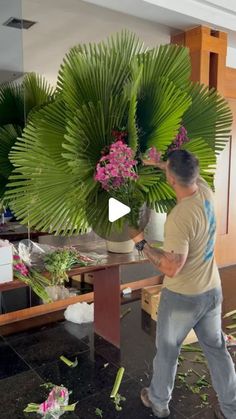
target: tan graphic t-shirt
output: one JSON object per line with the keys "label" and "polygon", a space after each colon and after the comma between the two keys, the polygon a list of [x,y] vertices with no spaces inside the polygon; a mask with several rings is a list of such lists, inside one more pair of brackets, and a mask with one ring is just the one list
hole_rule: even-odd
{"label": "tan graphic t-shirt", "polygon": [[180,254],[188,253],[186,262],[180,273],[172,278],[165,276],[163,285],[170,290],[178,293],[190,295],[202,293],[214,288],[220,286],[220,278],[214,255],[214,248],[216,236],[216,222],[214,208],[214,197],[212,191],[203,179],[199,179],[198,184],[198,191],[194,194],[181,200],[173,209],[168,216],[165,224],[164,239],[164,251]]}

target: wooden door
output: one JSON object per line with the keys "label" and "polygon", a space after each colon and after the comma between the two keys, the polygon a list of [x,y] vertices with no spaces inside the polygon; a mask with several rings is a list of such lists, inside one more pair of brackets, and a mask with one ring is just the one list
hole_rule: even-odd
{"label": "wooden door", "polygon": [[219,157],[215,181],[215,186],[217,225],[217,230],[216,257],[217,262],[219,266],[223,266],[227,265],[236,264],[236,99],[228,99],[233,113],[234,120],[232,128],[232,135],[229,143],[225,149]]}

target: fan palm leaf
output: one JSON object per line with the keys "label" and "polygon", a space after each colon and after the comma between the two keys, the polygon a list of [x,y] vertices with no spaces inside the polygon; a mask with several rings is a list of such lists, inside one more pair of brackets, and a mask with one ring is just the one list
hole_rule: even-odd
{"label": "fan palm leaf", "polygon": [[151,84],[155,84],[155,81],[163,77],[167,78],[175,84],[178,88],[182,89],[186,89],[188,85],[191,72],[191,66],[189,53],[187,48],[171,44],[166,45],[162,45],[149,51],[139,54],[137,58],[139,63],[143,65],[142,84],[144,90],[149,89]]}
{"label": "fan palm leaf", "polygon": [[14,144],[16,140],[17,137],[22,135],[21,134],[22,132],[20,127],[19,126],[15,126],[11,124],[9,124],[0,128],[0,174],[6,179],[8,178],[13,168],[13,166],[9,160],[8,155],[9,157],[9,152],[11,148]]}
{"label": "fan palm leaf", "polygon": [[54,99],[54,91],[42,76],[37,75],[34,73],[30,73],[26,75],[21,83],[9,83],[1,86],[0,91],[0,173],[3,175],[0,181],[1,187],[0,197],[3,197],[5,190],[5,185],[13,167],[9,160],[9,154],[12,147],[15,143],[18,136],[21,136],[22,130],[26,124],[28,119],[32,117],[33,112]]}
{"label": "fan palm leaf", "polygon": [[[38,112],[37,121],[37,129],[34,124],[36,113],[28,124],[22,136],[12,150],[10,154],[10,158],[14,163],[16,170],[11,176],[10,188],[7,193],[7,197],[11,200],[11,206],[18,217],[21,218],[23,223],[27,223],[43,231],[54,232],[60,231],[61,228],[66,228],[67,232],[84,231],[87,227],[86,217],[79,198],[83,189],[79,183],[77,178],[68,164],[67,160],[62,158],[62,144],[64,140],[65,128],[65,109],[63,101],[58,101],[47,106]],[[71,217],[71,210],[76,207],[76,216]],[[61,215],[59,223],[57,215]],[[25,194],[25,190],[27,190],[27,200]],[[19,174],[19,168],[23,170]],[[47,136],[44,134],[46,129]],[[40,154],[40,160],[37,159]]]}
{"label": "fan palm leaf", "polygon": [[9,82],[0,86],[0,126],[3,126],[9,124],[17,125],[23,128],[25,124],[25,117],[24,96],[22,86],[20,83]]}
{"label": "fan palm leaf", "polygon": [[201,138],[205,140],[210,148],[217,154],[223,149],[227,141],[228,141],[232,122],[232,113],[226,100],[214,89],[209,90],[208,86],[197,83],[191,83],[189,90],[189,93],[192,99],[192,104],[184,114],[183,117],[183,124],[187,130],[189,139]]}
{"label": "fan palm leaf", "polygon": [[191,104],[191,98],[186,92],[179,89],[168,79],[163,78],[155,83],[155,89],[149,90],[149,88],[138,103],[137,116],[138,124],[140,128],[140,151],[144,153],[148,147],[155,146],[160,151],[164,151],[172,138],[174,138],[177,133],[180,126],[183,114]]}

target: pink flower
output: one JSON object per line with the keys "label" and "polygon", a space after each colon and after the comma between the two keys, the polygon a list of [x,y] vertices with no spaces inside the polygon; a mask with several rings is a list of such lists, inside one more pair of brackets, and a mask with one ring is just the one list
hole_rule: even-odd
{"label": "pink flower", "polygon": [[150,150],[148,152],[148,158],[149,158],[157,163],[160,161],[161,156],[161,152],[157,151],[156,147],[152,146]]}
{"label": "pink flower", "polygon": [[167,150],[167,153],[171,151],[173,151],[181,148],[182,145],[190,141],[190,140],[187,135],[187,131],[185,127],[182,125],[180,128],[178,133],[175,138],[170,145]]}
{"label": "pink flower", "polygon": [[133,152],[131,148],[123,142],[123,137],[117,134],[117,131],[113,131],[113,137],[115,134],[117,141],[111,145],[108,149],[106,149],[107,154],[102,153],[102,157],[96,167],[96,171],[94,177],[95,180],[101,183],[102,188],[106,190],[112,189],[116,189],[120,187],[127,182],[128,179],[135,181],[139,176],[135,173],[134,167],[137,163],[137,161],[133,159]]}
{"label": "pink flower", "polygon": [[13,267],[15,271],[20,273],[21,275],[26,276],[29,274],[29,270],[23,262],[19,262],[21,263],[13,264]]}

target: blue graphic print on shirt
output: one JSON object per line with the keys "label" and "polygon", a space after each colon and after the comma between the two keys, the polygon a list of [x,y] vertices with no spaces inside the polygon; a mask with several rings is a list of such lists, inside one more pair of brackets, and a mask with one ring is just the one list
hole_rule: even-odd
{"label": "blue graphic print on shirt", "polygon": [[205,200],[204,205],[205,213],[207,217],[209,223],[209,227],[208,232],[209,236],[204,254],[204,261],[207,261],[213,257],[214,251],[215,236],[216,228],[216,220],[214,210],[214,208],[211,202],[207,200]]}

